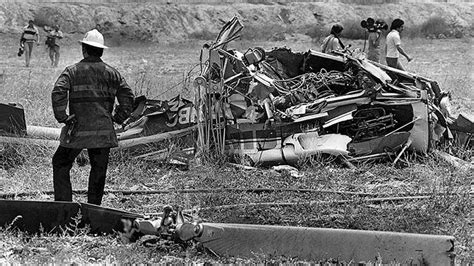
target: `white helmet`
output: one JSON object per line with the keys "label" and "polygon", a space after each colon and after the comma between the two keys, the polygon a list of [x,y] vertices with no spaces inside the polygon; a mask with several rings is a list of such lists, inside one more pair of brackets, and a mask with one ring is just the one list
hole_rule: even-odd
{"label": "white helmet", "polygon": [[104,45],[104,40],[103,36],[100,32],[95,29],[93,29],[85,34],[84,38],[80,42],[94,47],[101,48],[108,48],[108,47]]}

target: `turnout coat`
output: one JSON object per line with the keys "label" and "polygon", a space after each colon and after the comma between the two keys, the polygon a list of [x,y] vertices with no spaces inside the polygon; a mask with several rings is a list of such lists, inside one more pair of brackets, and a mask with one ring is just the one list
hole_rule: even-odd
{"label": "turnout coat", "polygon": [[[52,104],[54,115],[58,122],[64,122],[68,117],[66,110],[69,104],[69,115],[74,114],[77,121],[71,135],[69,143],[66,142],[66,133],[71,125],[67,125],[62,128],[60,138],[60,146],[77,149],[92,148],[109,148],[119,146],[114,128],[113,122],[122,123],[129,115],[131,111],[134,97],[132,91],[124,79],[117,70],[103,62],[99,57],[94,57],[90,56],[73,65],[68,67],[61,73],[54,86],[52,93]],[[115,98],[119,102],[114,111]]]}

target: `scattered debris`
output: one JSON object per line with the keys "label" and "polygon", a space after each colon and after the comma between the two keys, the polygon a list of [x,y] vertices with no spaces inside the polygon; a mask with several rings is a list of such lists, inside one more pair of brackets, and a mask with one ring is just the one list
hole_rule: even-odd
{"label": "scattered debris", "polygon": [[[362,162],[370,160],[391,160],[394,165],[407,150],[423,153],[429,152],[441,141],[455,142],[462,147],[473,148],[474,122],[472,115],[461,114],[456,118],[451,114],[450,94],[441,90],[437,82],[415,74],[388,67],[365,59],[363,55],[347,50],[326,54],[311,50],[301,53],[282,46],[268,51],[259,47],[251,47],[242,52],[229,48],[229,44],[239,37],[243,26],[237,18],[233,18],[223,28],[213,43],[204,45],[201,55],[201,74],[194,79],[195,99],[191,101],[178,96],[166,101],[146,99],[143,95],[136,98],[132,115],[117,132],[120,148],[127,148],[179,138],[184,149],[170,149],[149,152],[136,158],[186,166],[194,155],[200,156],[206,154],[225,155],[258,165],[296,164],[300,160],[320,153],[344,158],[343,162]],[[0,129],[8,133],[53,139],[59,138],[59,129],[30,126],[26,126],[22,107],[10,104],[0,106],[7,111],[0,118]],[[3,136],[0,142],[21,142],[21,140]],[[54,146],[56,141],[51,141],[46,144]]]}
{"label": "scattered debris", "polygon": [[459,158],[442,151],[435,151],[434,154],[439,158],[443,160],[458,170],[469,170],[474,169],[474,163],[472,162],[468,162]]}
{"label": "scattered debris", "polygon": [[278,172],[288,172],[292,178],[299,178],[304,176],[304,173],[300,173],[297,168],[294,167],[289,165],[276,165],[278,166],[273,166],[272,169]]}
{"label": "scattered debris", "polygon": [[225,25],[213,44],[204,46],[203,51],[206,56],[201,63],[203,67],[201,75],[195,79],[196,97],[195,104],[198,127],[198,150],[216,152],[233,156],[249,158],[255,165],[266,164],[295,164],[299,159],[319,154],[326,154],[345,157],[347,162],[373,159],[390,158],[394,165],[406,150],[426,153],[434,147],[434,143],[442,139],[452,140],[452,135],[442,135],[451,128],[461,130],[465,134],[463,142],[471,139],[474,132],[472,120],[466,119],[466,115],[460,115],[456,123],[449,122],[449,101],[436,82],[421,76],[392,68],[366,60],[363,55],[348,51],[326,54],[311,50],[304,53],[294,52],[287,48],[275,48],[269,51],[256,47],[243,52],[228,48],[230,42],[238,37],[243,27],[238,19],[234,18]]}
{"label": "scattered debris", "polygon": [[[193,80],[197,95],[193,103],[178,96],[168,101],[158,101],[137,97],[134,112],[121,129],[117,129],[121,149],[178,138],[184,142],[184,148],[170,147],[135,156],[139,159],[177,165],[188,165],[192,156],[212,153],[237,157],[249,161],[254,165],[274,165],[273,170],[281,172],[286,171],[296,178],[303,176],[294,166],[300,159],[320,154],[335,156],[350,168],[354,168],[353,162],[388,159],[395,165],[407,150],[423,153],[431,152],[435,142],[455,139],[463,147],[472,147],[474,128],[473,118],[461,113],[456,119],[451,114],[448,94],[441,91],[437,83],[427,78],[381,65],[367,60],[361,55],[348,51],[325,54],[310,50],[304,53],[294,52],[285,47],[269,51],[256,47],[241,52],[228,48],[229,43],[238,38],[243,26],[236,17],[224,26],[214,43],[203,47],[205,57],[201,62],[201,75]],[[53,231],[68,225],[79,212],[82,216],[81,225],[89,225],[92,233],[105,233],[120,232],[123,240],[132,242],[144,235],[156,236],[153,240],[172,239],[178,243],[197,241],[214,254],[253,257],[256,251],[271,255],[291,257],[315,261],[334,259],[359,262],[445,265],[453,263],[454,237],[402,233],[277,226],[204,223],[166,206],[161,214],[154,218],[88,204],[65,202],[17,201],[0,200],[1,222],[34,233],[40,230]],[[0,106],[4,111],[0,117],[1,143],[21,143],[25,140],[57,146],[58,129],[26,126],[22,107],[10,104]],[[377,203],[413,200],[430,200],[430,195],[414,195],[403,197],[387,197],[366,193],[301,189],[254,188],[246,189],[218,189],[140,190],[138,185],[131,190],[107,191],[105,193],[140,194],[242,192],[260,193],[271,192],[332,193],[363,197],[355,200],[373,204]],[[200,209],[220,209],[253,206],[291,206],[327,203],[344,204],[355,201],[353,199],[327,202],[265,202],[205,207]],[[472,164],[443,152],[436,152],[437,156],[459,169],[472,169]],[[17,197],[29,193],[1,194],[0,197]],[[231,164],[242,169],[255,170],[255,167]],[[41,248],[31,248],[35,252],[44,252]],[[77,190],[79,194],[88,190]],[[26,134],[29,138],[19,138]]]}

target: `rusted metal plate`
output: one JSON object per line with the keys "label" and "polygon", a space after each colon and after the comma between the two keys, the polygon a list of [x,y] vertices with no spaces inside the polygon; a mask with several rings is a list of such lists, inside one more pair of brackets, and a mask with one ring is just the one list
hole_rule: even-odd
{"label": "rusted metal plate", "polygon": [[0,200],[0,226],[5,227],[11,225],[23,231],[31,233],[38,233],[41,229],[44,232],[58,232],[67,225],[69,225],[73,222],[73,218],[79,217],[80,213],[81,218],[79,226],[90,225],[90,232],[98,234],[105,233],[105,234],[123,230],[121,219],[126,218],[133,219],[142,217],[141,215],[85,203],[69,202],[43,201]]}
{"label": "rusted metal plate", "polygon": [[259,225],[204,223],[202,235],[195,239],[217,254],[245,257],[266,256],[295,258],[312,261],[324,261],[332,259],[342,262],[366,262],[397,263],[413,265],[451,265],[454,239],[450,236],[445,236],[388,232],[333,229],[294,227]]}

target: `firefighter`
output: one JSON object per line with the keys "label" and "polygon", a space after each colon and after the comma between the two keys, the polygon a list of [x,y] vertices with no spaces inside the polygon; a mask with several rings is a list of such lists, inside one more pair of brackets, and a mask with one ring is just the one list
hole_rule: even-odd
{"label": "firefighter", "polygon": [[[121,124],[130,114],[134,97],[132,90],[118,71],[101,60],[105,48],[103,34],[94,29],[86,33],[81,42],[84,59],[73,65],[66,67],[55,83],[52,92],[52,106],[54,115],[58,122],[66,125],[61,129],[60,144],[52,159],[54,191],[55,201],[72,201],[72,191],[70,177],[70,173],[74,160],[83,149],[87,149],[90,161],[91,167],[88,185],[88,203],[100,205],[102,200],[109,157],[110,148],[118,146],[118,143],[114,128],[114,123]],[[114,110],[115,98],[119,103]],[[69,113],[65,112],[69,103]]]}
{"label": "firefighter", "polygon": [[23,31],[20,40],[20,46],[24,47],[25,59],[25,67],[29,67],[33,48],[35,41],[37,45],[40,45],[39,38],[39,32],[37,28],[34,24],[33,20],[29,20],[28,25],[23,28]]}

